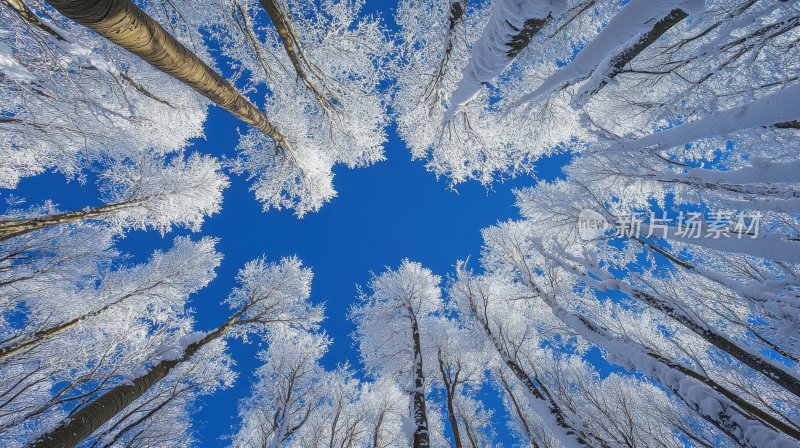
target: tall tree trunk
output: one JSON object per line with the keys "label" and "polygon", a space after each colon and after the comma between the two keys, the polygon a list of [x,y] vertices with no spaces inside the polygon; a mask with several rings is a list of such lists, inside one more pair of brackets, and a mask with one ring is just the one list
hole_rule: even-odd
{"label": "tall tree trunk", "polygon": [[110,204],[94,208],[88,208],[83,210],[60,213],[33,218],[16,219],[0,221],[0,242],[37,230],[60,224],[73,222],[77,222],[88,219],[94,219],[103,217],[136,205],[142,201],[126,201],[120,203]]}
{"label": "tall tree trunk", "polygon": [[413,417],[416,428],[413,435],[413,448],[430,448],[429,430],[425,398],[425,384],[422,355],[421,340],[418,323],[412,309],[409,306],[408,313],[411,324],[413,343],[413,349],[414,359],[412,368],[413,372],[413,389],[412,393],[413,411]]}
{"label": "tall tree trunk", "polygon": [[248,308],[244,307],[232,316],[221,326],[198,341],[191,344],[186,348],[181,357],[173,360],[164,360],[155,365],[145,374],[133,380],[117,386],[102,395],[80,410],[64,420],[54,429],[45,434],[29,445],[29,448],[71,448],[76,446],[104,424],[111,420],[120,412],[143,395],[160,381],[166,377],[175,366],[190,359],[204,346],[224,335]]}
{"label": "tall tree trunk", "polygon": [[261,7],[267,12],[281,39],[284,49],[290,60],[298,77],[313,95],[324,110],[330,110],[333,106],[332,101],[318,89],[307,72],[310,72],[316,79],[321,81],[321,77],[315,73],[312,66],[306,58],[303,52],[301,44],[292,24],[291,20],[283,11],[281,7],[278,3],[281,0],[260,0]]}
{"label": "tall tree trunk", "polygon": [[[660,247],[641,238],[632,237],[632,239],[652,251],[660,254],[677,265],[687,270],[697,273],[705,278],[735,291],[738,289],[731,286],[732,282],[724,279],[720,276],[709,275],[707,271],[703,269],[698,269],[698,267]],[[737,293],[746,299],[765,307],[771,303],[776,303],[773,299],[762,297],[756,294],[745,292],[737,291]],[[781,303],[781,306],[791,306],[797,308],[789,302]],[[734,285],[738,286],[736,281]]]}
{"label": "tall tree trunk", "polygon": [[[441,59],[439,60],[435,75],[424,90],[423,99],[426,100],[432,95],[439,90],[439,86],[444,76],[445,70],[454,46],[455,36],[454,30],[463,20],[465,12],[467,0],[456,0],[451,2],[448,23],[447,43]],[[437,93],[435,102],[439,101]]]}
{"label": "tall tree trunk", "polygon": [[[725,287],[730,287],[717,279],[708,275],[704,272],[698,271],[695,265],[644,239],[639,237],[632,236],[631,239],[646,248],[663,256],[673,263],[689,271],[694,272]],[[768,340],[761,335],[753,328],[745,323],[737,322],[732,322],[742,326],[754,335],[754,337],[779,354],[795,362],[800,362],[800,359],[782,347]],[[763,305],[765,300],[749,295],[743,295],[744,298]]]}
{"label": "tall tree trunk", "polygon": [[[647,31],[639,35],[638,39],[631,43],[615,42],[615,45],[629,45],[621,49],[589,48],[592,44],[576,56],[574,61],[549,77],[534,91],[524,95],[510,106],[509,111],[528,103],[538,104],[558,90],[562,91],[599,73],[603,78],[586,88],[572,99],[574,105],[581,106],[619,74],[623,72],[632,60],[670,29],[688,17],[687,13],[677,7],[668,12],[656,6],[650,17],[658,17],[654,14],[667,14]],[[646,0],[638,2],[634,0],[623,8],[600,33],[595,41],[606,39],[614,39],[628,33],[625,27],[631,25],[628,20],[640,20],[634,11],[641,11],[649,7]],[[599,60],[600,52],[613,52],[608,56],[612,58],[607,65]],[[649,21],[641,24],[646,25]]]}
{"label": "tall tree trunk", "polygon": [[453,435],[454,448],[462,448],[462,444],[454,405],[454,397],[457,385],[457,373],[455,379],[451,379],[449,373],[449,369],[445,367],[445,363],[442,357],[441,350],[438,350],[437,357],[441,376],[446,396],[446,405],[448,413],[448,419]]}
{"label": "tall tree trunk", "polygon": [[721,395],[728,399],[744,411],[748,416],[762,423],[796,439],[800,441],[800,430],[786,423],[751,403],[726,387],[712,379],[663,356],[649,351],[648,356],[691,378],[696,381],[702,383]]}
{"label": "tall tree trunk", "polygon": [[[692,313],[675,306],[668,301],[640,289],[632,285],[618,281],[608,283],[607,288],[619,290],[671,318],[708,343],[754,370],[760,373],[780,387],[800,398],[800,379],[786,370],[741,346],[701,320]],[[567,263],[557,255],[548,254],[549,258],[565,268],[571,270],[582,277],[591,285],[597,283],[585,272],[581,272],[578,268]],[[634,238],[644,244],[639,237]]]}
{"label": "tall tree trunk", "polygon": [[462,416],[462,420],[464,424],[466,434],[472,448],[483,448],[478,445],[478,441],[466,417]]}
{"label": "tall tree trunk", "polygon": [[769,340],[758,332],[756,329],[749,325],[744,325],[745,327],[756,339],[782,356],[796,363],[800,363],[800,358],[773,342]]}
{"label": "tall tree trunk", "polygon": [[717,332],[713,328],[696,321],[684,312],[659,299],[655,296],[639,290],[634,290],[631,295],[652,308],[660,311],[678,322],[714,347],[736,359],[756,371],[762,374],[777,385],[800,398],[800,380],[789,372],[740,346],[732,340]]}
{"label": "tall tree trunk", "polygon": [[176,395],[172,395],[153,408],[119,430],[111,440],[102,447],[105,448],[111,448],[115,446],[116,442],[131,430],[143,422],[151,418],[162,409],[164,408],[178,396]]}
{"label": "tall tree trunk", "polygon": [[[731,401],[755,419],[784,433],[800,441],[800,431],[790,423],[788,424],[745,400],[736,393],[710,378],[669,359],[664,358],[649,351],[648,356],[652,357],[691,378],[704,384]],[[713,332],[708,328],[693,322],[690,327],[684,320],[691,320],[688,316],[665,303],[661,300],[649,294],[635,290],[633,296],[651,307],[663,312],[684,325],[689,329],[705,340],[733,357],[738,359],[735,355],[722,348],[727,346],[726,342],[735,345],[735,343]],[[662,253],[660,248],[647,242],[640,238],[634,237],[633,240],[651,249],[658,249],[658,253]],[[736,352],[741,356],[757,357],[741,347],[736,346],[742,352]],[[663,254],[676,263],[682,261],[678,259],[672,259],[670,254],[664,250]],[[757,366],[765,362],[754,359],[753,364]],[[767,373],[762,372],[772,380],[777,382],[776,378]],[[686,269],[693,269],[692,265],[686,265]],[[551,255],[550,255],[551,260],[560,261]],[[567,264],[563,264],[564,268],[570,268]],[[537,287],[533,288],[541,295]],[[708,333],[711,339],[705,338]],[[720,346],[711,341],[716,341]],[[593,281],[587,277],[587,281]],[[770,364],[771,368],[777,368]],[[714,335],[719,336],[718,340]]]}
{"label": "tall tree trunk", "polygon": [[[552,19],[554,13],[558,14],[560,11],[550,11],[545,14],[533,8],[529,11],[537,16],[527,16],[527,13],[519,13],[520,8],[524,11],[536,2],[513,0],[497,0],[494,4],[489,20],[481,36],[471,50],[469,63],[462,71],[463,77],[451,95],[448,108],[445,112],[441,123],[442,127],[447,126],[460,107],[468,103],[482,90],[483,86],[501,74],[529,44],[532,40]],[[486,54],[490,55],[489,61],[478,59],[486,59]]]}
{"label": "tall tree trunk", "polygon": [[710,182],[694,179],[685,175],[657,175],[648,177],[642,176],[643,179],[652,179],[659,183],[672,184],[682,184],[693,188],[735,193],[743,195],[753,196],[776,197],[777,199],[800,198],[800,192],[793,190],[789,190],[772,185],[763,186],[761,185],[751,185]]}
{"label": "tall tree trunk", "polygon": [[680,9],[676,8],[659,21],[655,23],[653,27],[639,38],[636,42],[613,57],[609,66],[609,71],[598,85],[591,92],[587,92],[587,99],[598,92],[621,73],[632,60],[661,37],[665,33],[688,17],[687,13]]}
{"label": "tall tree trunk", "polygon": [[129,0],[47,0],[48,3],[66,17],[87,27],[139,57],[154,67],[182,82],[246,123],[260,130],[270,136],[278,147],[290,149],[290,143],[269,120],[264,113],[259,110],[243,96],[228,82],[179,42],[154,20]]}
{"label": "tall tree trunk", "polygon": [[[583,316],[570,311],[557,304],[554,297],[543,292],[533,280],[529,279],[524,282],[552,310],[553,314],[567,326],[594,344],[633,364],[633,367],[654,378],[682,400],[700,416],[742,446],[756,447],[753,437],[755,429],[750,427],[755,424],[777,436],[781,433],[794,437],[798,434],[796,430],[750,404],[734,393],[729,391],[712,380],[672,360],[667,359],[647,348],[626,340],[622,341],[606,329]],[[708,407],[699,405],[695,396],[686,395],[686,391],[676,385],[681,383],[674,379],[687,377],[708,388],[718,396],[713,398],[719,405],[719,409],[711,412]],[[629,347],[631,352],[618,348],[623,345]],[[766,416],[769,422],[762,420],[761,415]],[[672,383],[662,380],[667,376]],[[676,378],[671,375],[681,375]],[[741,424],[746,421],[746,427]]]}
{"label": "tall tree trunk", "polygon": [[[569,440],[582,446],[592,446],[589,440],[601,447],[608,448],[607,444],[599,439],[574,428],[567,420],[559,404],[555,402],[549,394],[543,392],[537,384],[503,346],[497,339],[489,324],[485,309],[481,315],[475,302],[470,297],[470,309],[472,314],[481,325],[486,335],[492,343],[501,359],[518,380],[534,398],[547,408],[555,423],[563,429],[565,436],[573,440]],[[549,416],[540,415],[544,420]]]}
{"label": "tall tree trunk", "polygon": [[507,394],[517,416],[520,420],[528,440],[534,448],[540,448],[532,433],[528,422],[510,386],[504,377],[502,372],[498,372],[499,378]]}
{"label": "tall tree trunk", "polygon": [[377,448],[381,447],[380,440],[380,433],[386,411],[384,409],[380,414],[374,427],[372,437],[372,448]]}

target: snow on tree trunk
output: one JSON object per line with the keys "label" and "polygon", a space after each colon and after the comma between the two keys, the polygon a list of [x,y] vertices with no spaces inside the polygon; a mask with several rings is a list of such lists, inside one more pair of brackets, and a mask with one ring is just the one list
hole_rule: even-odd
{"label": "snow on tree trunk", "polygon": [[608,147],[605,151],[631,152],[643,150],[655,151],[689,143],[698,139],[717,136],[723,136],[739,130],[764,126],[770,126],[779,123],[800,118],[800,85],[796,84],[768,94],[748,104],[717,112],[711,113],[697,120],[670,128],[635,140],[621,142]]}
{"label": "snow on tree trunk", "polygon": [[622,8],[596,37],[587,44],[568,65],[546,78],[539,87],[515,102],[511,108],[530,103],[538,103],[554,92],[592,77],[583,89],[599,90],[601,83],[606,83],[611,79],[638,54],[676,24],[689,15],[681,9],[684,3],[697,2],[693,0],[684,1],[668,0],[632,0]]}
{"label": "snow on tree trunk", "polygon": [[501,74],[544,26],[564,9],[566,3],[562,0],[497,0],[493,7],[492,13],[482,35],[471,51],[469,63],[463,70],[463,77],[451,97],[449,106],[443,118],[443,123],[448,123],[459,107],[469,102],[480,92],[482,86]]}
{"label": "snow on tree trunk", "polygon": [[631,237],[632,240],[654,252],[662,255],[674,264],[719,284],[735,292],[745,299],[759,305],[759,309],[772,318],[785,321],[790,327],[800,323],[800,308],[797,303],[765,289],[758,281],[753,284],[746,284],[719,273],[691,263],[659,246],[640,237]]}
{"label": "snow on tree trunk", "polygon": [[408,307],[408,314],[411,324],[413,343],[413,353],[414,357],[412,366],[413,378],[412,384],[414,389],[411,391],[413,407],[413,415],[415,426],[415,430],[413,434],[413,448],[426,448],[430,447],[430,442],[425,395],[425,381],[422,354],[422,347],[418,322],[412,308]]}
{"label": "snow on tree trunk", "polygon": [[275,142],[276,146],[288,148],[291,143],[270,122],[268,118],[243,96],[228,82],[172,36],[160,25],[129,0],[51,0],[47,2],[66,17],[87,27],[141,58],[156,68],[181,81],[246,123],[260,130],[271,137]]}
{"label": "snow on tree trunk", "polygon": [[564,253],[560,255],[581,263],[586,264],[588,269],[603,280],[598,281],[575,267],[565,263],[558,255],[547,253],[548,257],[563,267],[576,273],[587,283],[601,290],[613,289],[621,291],[652,308],[661,312],[678,322],[711,345],[724,352],[761,374],[790,393],[800,397],[800,380],[790,372],[778,365],[742,346],[701,320],[698,316],[679,304],[673,303],[655,294],[648,293],[622,280],[617,279],[609,272],[590,265],[587,261],[579,260]]}
{"label": "snow on tree trunk", "polygon": [[463,23],[467,0],[457,0],[450,3],[450,11],[448,19],[448,30],[446,38],[447,42],[444,52],[437,65],[436,74],[431,80],[425,89],[423,94],[423,98],[430,98],[434,93],[439,91],[441,82],[444,78],[446,68],[451,56],[453,50],[456,37],[455,29],[462,21]]}
{"label": "snow on tree trunk", "polygon": [[550,294],[543,293],[535,284],[527,282],[550,308],[556,317],[587,340],[600,347],[609,354],[609,360],[630,369],[635,369],[654,379],[684,401],[692,409],[740,445],[754,448],[767,447],[786,447],[797,446],[795,442],[760,421],[755,420],[731,401],[708,386],[688,376],[675,364],[646,349],[633,341],[619,339],[605,329],[583,317],[560,306]]}

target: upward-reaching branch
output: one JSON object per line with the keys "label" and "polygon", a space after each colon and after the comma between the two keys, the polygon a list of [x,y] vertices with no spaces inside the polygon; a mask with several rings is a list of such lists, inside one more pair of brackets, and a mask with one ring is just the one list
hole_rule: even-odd
{"label": "upward-reaching branch", "polygon": [[301,44],[292,24],[291,20],[283,11],[281,7],[276,0],[260,0],[260,3],[269,16],[277,32],[280,37],[284,48],[293,66],[298,77],[306,87],[314,96],[322,108],[327,111],[332,109],[334,105],[330,98],[319,89],[309,75],[309,73],[317,79],[321,81],[321,77],[315,73],[311,65],[303,52]]}
{"label": "upward-reaching branch", "polygon": [[[444,76],[445,70],[454,46],[455,36],[455,28],[463,21],[467,0],[453,0],[450,5],[450,11],[448,21],[447,43],[442,57],[439,61],[436,73],[427,86],[424,92],[423,99],[427,100],[433,93],[438,91],[440,83]],[[436,99],[438,100],[438,93]]]}
{"label": "upward-reaching branch", "polygon": [[48,0],[48,3],[66,17],[87,27],[146,61],[151,65],[187,85],[238,118],[267,134],[274,140],[277,147],[291,149],[290,143],[269,120],[266,116],[222,77],[179,42],[154,20],[129,0]]}

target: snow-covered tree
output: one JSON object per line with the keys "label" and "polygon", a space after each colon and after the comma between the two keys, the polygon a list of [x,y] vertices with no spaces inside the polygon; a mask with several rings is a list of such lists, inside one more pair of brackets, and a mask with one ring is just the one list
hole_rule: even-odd
{"label": "snow-covered tree", "polygon": [[290,330],[270,333],[270,344],[268,350],[260,354],[260,358],[264,361],[264,365],[257,370],[255,383],[250,397],[241,403],[239,412],[242,422],[241,426],[233,441],[233,446],[242,448],[257,447],[275,447],[284,446],[309,420],[313,414],[321,411],[322,402],[327,394],[324,379],[325,370],[318,364],[327,349],[329,342],[324,336]]}
{"label": "snow-covered tree", "polygon": [[[293,144],[289,150],[278,149],[261,133],[249,132],[242,136],[238,148],[238,157],[232,161],[235,172],[244,174],[253,181],[252,190],[265,209],[293,208],[298,216],[318,209],[335,196],[332,168],[338,163],[353,168],[366,166],[383,159],[384,129],[387,124],[386,93],[381,85],[392,72],[394,46],[377,18],[360,14],[365,0],[344,0],[317,2],[306,0],[265,0],[260,2],[236,0],[229,7],[231,17],[211,29],[220,43],[224,54],[236,62],[248,84],[254,88],[268,87],[265,109],[273,121]],[[273,27],[259,26],[264,11],[269,14]]]}
{"label": "snow-covered tree", "polygon": [[75,445],[81,442],[127,410],[170,377],[171,373],[183,368],[210,346],[229,337],[249,337],[254,335],[266,337],[272,327],[294,327],[300,329],[315,329],[322,317],[322,308],[314,307],[307,301],[310,289],[311,272],[296,258],[286,258],[277,263],[267,263],[263,258],[247,263],[238,275],[239,286],[232,291],[226,302],[233,309],[233,314],[221,325],[209,332],[191,332],[180,338],[173,337],[163,343],[155,355],[140,354],[143,358],[125,380],[100,395],[85,399],[85,405],[71,412],[70,416],[45,432],[33,443],[37,447]]}
{"label": "snow-covered tree", "polygon": [[[788,143],[797,130],[798,113],[791,98],[798,77],[792,68],[800,55],[795,42],[797,5],[790,2],[764,2],[744,0],[630,2],[624,3],[580,0],[557,2],[494,1],[468,5],[464,14],[453,16],[443,2],[406,1],[398,9],[397,20],[410,54],[398,77],[399,94],[394,98],[400,132],[415,157],[429,157],[429,170],[450,177],[453,184],[474,178],[486,184],[497,178],[531,171],[537,159],[555,152],[591,153],[618,145],[625,148],[636,138],[632,152],[646,145],[663,157],[666,147],[654,148],[657,139],[673,136],[673,147],[702,138],[721,137],[739,131],[733,140],[738,147],[754,151],[768,139],[772,142],[769,159],[789,152]],[[686,161],[717,163],[706,150],[666,157],[676,170]],[[447,44],[456,29],[455,47]],[[753,114],[742,114],[747,107]]]}
{"label": "snow-covered tree", "polygon": [[[699,415],[736,442],[744,445],[775,444],[779,446],[793,443],[787,436],[796,437],[796,429],[768,411],[751,404],[722,380],[703,363],[698,364],[704,339],[680,331],[680,327],[670,326],[670,339],[660,343],[667,336],[659,332],[667,323],[651,313],[627,311],[619,305],[600,302],[590,289],[580,288],[570,271],[557,261],[547,257],[547,252],[529,232],[524,223],[508,223],[486,231],[487,249],[484,262],[488,268],[499,273],[501,281],[511,281],[525,287],[521,295],[542,304],[564,325],[581,337],[607,351],[609,360],[630,369],[640,370],[675,394]],[[691,350],[695,354],[685,362],[682,358],[686,355],[671,348],[663,349],[658,346],[687,338],[682,350]],[[647,339],[642,339],[631,330],[638,328],[648,333]],[[713,412],[705,405],[712,400],[720,405]],[[619,322],[622,316],[628,316],[625,326]]]}
{"label": "snow-covered tree", "polygon": [[[2,420],[3,445],[20,446],[41,430],[52,427],[60,420],[128,377],[134,376],[151,360],[168,354],[173,342],[191,333],[192,318],[186,304],[190,295],[203,287],[214,278],[221,256],[215,249],[215,241],[207,238],[194,242],[180,237],[168,252],[156,252],[147,263],[110,270],[105,258],[110,250],[81,252],[62,242],[58,247],[63,255],[72,254],[82,257],[67,261],[81,266],[44,270],[15,282],[14,308],[19,310],[4,328],[1,369],[9,381],[3,391]],[[82,237],[96,237],[97,229],[89,227],[61,237],[77,239],[71,244],[84,244]],[[45,258],[25,269],[33,268],[37,265],[49,268],[50,259]]]}
{"label": "snow-covered tree", "polygon": [[200,398],[232,385],[237,375],[232,369],[234,361],[226,351],[226,344],[219,340],[208,345],[188,362],[180,365],[155,387],[149,391],[111,421],[100,428],[86,445],[93,447],[110,447],[125,446],[147,448],[159,446],[193,446],[201,440],[198,433],[201,428],[193,424],[192,415],[202,406]]}
{"label": "snow-covered tree", "polygon": [[[12,356],[18,356],[59,335],[91,324],[93,320],[101,320],[108,311],[121,308],[132,315],[140,314],[157,322],[164,321],[167,317],[158,317],[158,313],[180,313],[188,296],[202,288],[215,277],[214,270],[220,263],[221,255],[214,250],[216,241],[207,237],[195,243],[186,238],[178,238],[171,250],[165,253],[155,252],[148,263],[125,269],[120,269],[108,272],[97,271],[79,275],[61,283],[47,282],[47,288],[52,290],[54,294],[42,294],[41,281],[37,276],[15,283],[16,296],[14,306],[25,310],[24,326],[17,331],[5,337],[3,346],[0,350],[0,360]],[[104,269],[103,265],[93,265],[95,269]],[[86,295],[91,295],[93,300],[85,300]],[[62,285],[62,290],[54,289]]]}
{"label": "snow-covered tree", "polygon": [[376,377],[392,378],[409,394],[409,413],[407,421],[409,440],[414,447],[431,447],[430,426],[426,396],[430,388],[423,357],[423,341],[428,337],[422,333],[423,321],[432,318],[443,306],[439,284],[441,279],[420,264],[405,259],[396,270],[389,270],[372,278],[369,284],[370,294],[362,293],[361,304],[350,311],[357,328],[355,336],[359,346],[359,352],[366,367]]}
{"label": "snow-covered tree", "polygon": [[179,156],[166,161],[153,153],[144,153],[139,158],[114,161],[100,176],[101,193],[107,205],[76,211],[0,220],[0,242],[39,229],[60,224],[91,219],[104,219],[117,229],[141,229],[154,228],[164,233],[173,226],[182,226],[198,231],[206,216],[219,212],[222,199],[222,192],[229,184],[227,177],[221,172],[219,162],[210,156],[201,156],[195,153],[186,158]]}
{"label": "snow-covered tree", "polygon": [[10,0],[0,3],[0,16],[4,24],[0,36],[0,121],[0,186],[13,189],[19,179],[53,169],[70,178],[82,176],[109,157],[116,159],[138,158],[143,151],[152,150],[161,155],[183,149],[192,138],[202,136],[207,104],[203,98],[182,87],[177,81],[143,63],[139,59],[36,2],[33,9],[25,0]]}
{"label": "snow-covered tree", "polygon": [[427,335],[426,362],[434,372],[430,377],[434,387],[438,386],[442,392],[445,406],[445,413],[454,446],[458,448],[466,446],[490,446],[492,435],[491,414],[475,396],[484,384],[486,367],[485,345],[483,340],[461,326],[454,320],[441,317],[424,320],[422,331]]}
{"label": "snow-covered tree", "polygon": [[[200,136],[208,99],[253,127],[252,132],[243,132],[237,157],[230,159],[232,169],[254,180],[253,190],[266,209],[295,208],[298,215],[317,210],[334,196],[332,167],[339,163],[355,169],[382,160],[387,121],[385,80],[391,75],[395,47],[377,18],[359,14],[364,2],[346,0],[316,3],[303,0],[254,2],[206,0],[202,2],[104,2],[97,5],[70,1],[48,2],[55,10],[38,4],[34,10],[22,0],[4,1],[2,12],[13,26],[2,35],[2,83],[8,98],[0,112],[4,161],[1,185],[14,186],[19,179],[53,167],[72,177],[83,173],[108,156],[135,159],[144,149],[163,153],[182,149],[190,138]],[[265,87],[268,93],[263,111],[216,71],[207,46],[217,48],[235,64],[231,80],[241,80],[245,90]],[[100,37],[68,20],[72,19],[96,32]],[[262,25],[268,15],[273,27]]]}
{"label": "snow-covered tree", "polygon": [[291,145],[270,121],[264,113],[257,108],[232,85],[174,37],[160,24],[132,2],[96,1],[52,0],[47,2],[66,17],[86,26],[105,38],[136,55],[155,68],[182,82],[238,118],[267,135],[274,141],[276,147],[286,147]]}
{"label": "snow-covered tree", "polygon": [[[522,386],[533,407],[552,435],[563,444],[580,445],[604,444],[603,439],[585,428],[579,415],[571,415],[560,403],[543,380],[544,371],[534,364],[530,369],[526,367],[527,357],[548,337],[561,338],[556,333],[559,328],[550,324],[542,327],[537,321],[543,310],[537,304],[525,299],[528,295],[516,285],[491,277],[473,277],[461,267],[458,281],[451,287],[451,296],[460,315],[472,331],[477,332],[495,349],[495,356],[484,361],[487,365],[491,359],[495,359],[513,374]],[[541,333],[541,328],[550,333]],[[545,315],[545,322],[550,317]]]}

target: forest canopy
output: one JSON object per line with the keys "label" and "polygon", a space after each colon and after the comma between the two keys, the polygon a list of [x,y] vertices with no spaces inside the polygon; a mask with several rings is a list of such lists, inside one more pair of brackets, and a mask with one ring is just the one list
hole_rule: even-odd
{"label": "forest canopy", "polygon": [[[282,447],[599,447],[796,447],[800,436],[800,2],[783,0],[405,0],[372,3],[362,0],[0,0],[0,229],[0,447]],[[252,231],[293,244],[312,239],[329,263],[359,265],[358,250],[336,252],[326,245],[342,227],[307,234],[301,225],[338,207],[337,175],[367,179],[367,171],[393,162],[393,140],[438,189],[453,191],[478,184],[484,197],[467,205],[488,215],[496,190],[513,181],[515,216],[493,216],[484,228],[466,228],[483,242],[473,251],[435,254],[449,260],[450,270],[425,265],[417,253],[375,254],[382,268],[363,272],[366,281],[333,297],[318,297],[314,277],[325,274],[296,255],[274,256],[241,236]],[[264,215],[291,214],[292,230],[283,232],[247,217],[243,203],[230,200],[240,185]],[[57,206],[58,191],[36,191],[30,182],[51,176],[87,191],[74,208]],[[222,397],[235,402],[222,438],[208,430],[199,415]],[[337,226],[348,227],[382,205],[396,216],[423,212],[376,195]],[[250,260],[231,270],[223,267],[232,238]],[[402,196],[419,179],[408,176],[391,187]],[[227,131],[222,147],[209,151],[203,140]],[[134,243],[142,234],[156,234],[161,246]],[[223,229],[213,223],[226,212],[237,221]],[[343,362],[329,361],[336,346],[349,354]],[[431,234],[443,224],[422,215]],[[201,311],[207,301],[216,310],[212,319]]]}

